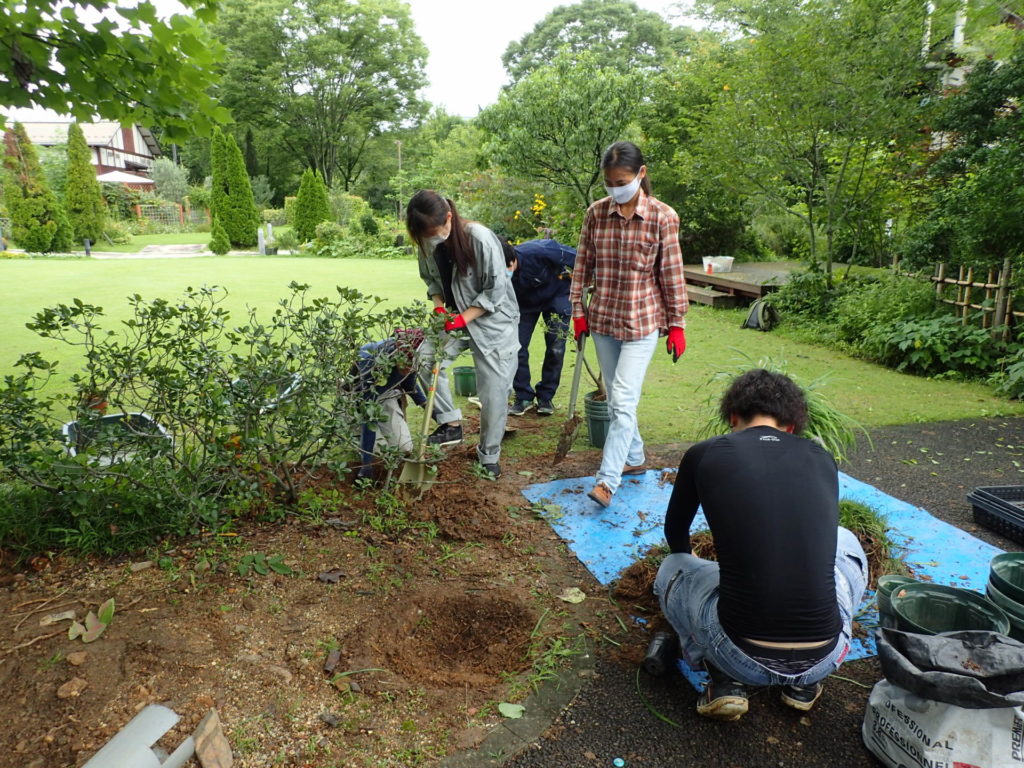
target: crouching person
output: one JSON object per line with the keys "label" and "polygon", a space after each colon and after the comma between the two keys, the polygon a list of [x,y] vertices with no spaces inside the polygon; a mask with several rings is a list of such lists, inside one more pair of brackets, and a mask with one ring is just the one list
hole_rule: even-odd
{"label": "crouching person", "polygon": [[[838,525],[838,477],[835,459],[817,443],[799,436],[807,424],[807,406],[802,390],[785,375],[758,369],[740,375],[721,398],[720,412],[733,431],[690,447],[682,459],[666,515],[665,534],[670,550],[659,570],[654,587],[664,613],[680,637],[683,656],[693,669],[706,668],[711,680],[697,702],[698,714],[733,721],[747,712],[749,687],[780,686],[782,702],[798,710],[810,710],[822,692],[821,681],[837,669],[849,650],[853,615],[860,603],[867,582],[867,558],[854,534]],[[705,561],[690,554],[690,526],[700,505],[712,534],[718,562]]]}
{"label": "crouching person", "polygon": [[406,396],[410,397],[416,405],[423,406],[427,401],[416,381],[416,352],[423,340],[422,329],[398,329],[394,336],[384,340],[363,345],[359,351],[359,357],[352,374],[357,377],[357,386],[362,398],[375,399],[381,408],[380,421],[363,424],[360,439],[360,466],[357,477],[363,479],[372,479],[377,441],[395,450],[407,453],[413,449],[413,441],[405,416]]}

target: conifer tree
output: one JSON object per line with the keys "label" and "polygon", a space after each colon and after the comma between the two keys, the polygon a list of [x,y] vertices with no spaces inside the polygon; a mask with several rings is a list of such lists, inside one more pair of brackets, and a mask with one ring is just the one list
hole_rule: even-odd
{"label": "conifer tree", "polygon": [[255,204],[251,184],[240,149],[233,135],[227,135],[224,141],[224,163],[226,178],[226,196],[218,215],[232,245],[242,247],[253,247],[257,241],[257,230],[260,224],[260,216]]}
{"label": "conifer tree", "polygon": [[219,126],[214,128],[210,150],[211,185],[210,198],[210,213],[212,218],[221,218],[226,203],[227,188],[226,143],[223,133]]}
{"label": "conifer tree", "polygon": [[214,253],[220,255],[226,254],[230,249],[230,243],[227,234],[218,217],[214,215],[211,228],[211,239],[208,247]]}
{"label": "conifer tree", "polygon": [[106,219],[106,204],[92,162],[92,155],[82,130],[78,123],[72,123],[68,131],[67,158],[67,181],[65,191],[65,206],[75,242],[81,242],[86,238],[95,243],[99,240],[105,229]]}
{"label": "conifer tree", "polygon": [[319,172],[307,168],[302,177],[295,204],[294,225],[294,231],[300,242],[305,242],[314,239],[316,227],[320,222],[330,220],[331,216],[327,189],[323,179]]}
{"label": "conifer tree", "polygon": [[65,250],[71,247],[70,231],[65,214],[56,197],[47,184],[42,172],[37,155],[22,124],[16,122],[12,129],[4,133],[4,167],[3,180],[4,194],[11,222],[13,240],[26,251],[49,252],[57,248]]}

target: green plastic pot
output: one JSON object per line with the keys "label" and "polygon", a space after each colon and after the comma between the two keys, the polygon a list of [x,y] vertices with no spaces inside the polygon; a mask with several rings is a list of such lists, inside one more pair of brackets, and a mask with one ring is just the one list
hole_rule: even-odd
{"label": "green plastic pot", "polygon": [[895,622],[891,606],[891,595],[894,590],[905,585],[918,582],[911,577],[895,574],[888,574],[878,577],[876,592],[876,601],[879,613],[879,623],[884,627],[895,628]]}
{"label": "green plastic pot", "polygon": [[1019,640],[1024,640],[1024,605],[1017,603],[1003,594],[990,582],[987,586],[986,593],[989,600],[1004,611],[1010,623],[1009,635],[1013,638]]}
{"label": "green plastic pot", "polygon": [[965,589],[935,584],[918,583],[906,585],[895,590],[890,599],[898,630],[930,635],[953,631],[970,630],[986,630],[1008,635],[1010,627],[1009,619],[1002,610],[979,593]]}
{"label": "green plastic pot", "polygon": [[585,394],[584,401],[584,408],[590,442],[593,447],[603,449],[611,420],[610,408],[606,399],[598,400],[594,399],[599,395],[598,390]]}
{"label": "green plastic pot", "polygon": [[1024,604],[1024,552],[1008,552],[996,556],[991,560],[989,580],[1001,593],[1018,603]]}

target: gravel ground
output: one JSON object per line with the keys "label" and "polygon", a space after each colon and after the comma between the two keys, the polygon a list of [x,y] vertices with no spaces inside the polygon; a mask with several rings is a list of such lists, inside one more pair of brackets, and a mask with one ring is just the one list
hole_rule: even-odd
{"label": "gravel ground", "polygon": [[[763,691],[751,699],[750,712],[736,723],[720,723],[699,717],[694,710],[696,692],[678,676],[659,680],[637,673],[635,666],[599,657],[594,676],[540,740],[503,765],[519,768],[613,766],[616,757],[633,767],[721,766],[731,768],[762,768],[789,766],[879,766],[862,745],[860,729],[869,686],[881,676],[874,658],[851,663],[839,670],[844,679],[831,679],[821,700],[811,712],[803,715],[782,705],[774,691]],[[971,421],[918,424],[876,429],[872,432],[873,448],[862,443],[842,470],[904,501],[924,507],[933,514],[1001,548],[1014,551],[1023,547],[975,525],[965,494],[977,485],[1024,485],[1024,419],[982,419]]]}

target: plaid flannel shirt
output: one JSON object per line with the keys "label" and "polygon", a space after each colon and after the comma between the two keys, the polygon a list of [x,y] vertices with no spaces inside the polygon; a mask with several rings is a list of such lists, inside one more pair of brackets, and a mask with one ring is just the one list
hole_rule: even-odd
{"label": "plaid flannel shirt", "polygon": [[593,285],[593,291],[586,314],[590,331],[625,341],[641,339],[657,329],[663,334],[672,326],[685,327],[684,317],[689,307],[678,235],[680,221],[674,209],[641,191],[634,214],[627,221],[611,196],[592,203],[587,212],[579,242],[570,295],[574,317],[583,317],[582,292],[585,286]]}

